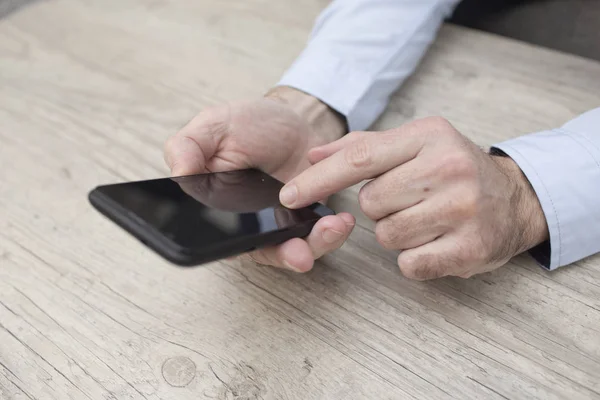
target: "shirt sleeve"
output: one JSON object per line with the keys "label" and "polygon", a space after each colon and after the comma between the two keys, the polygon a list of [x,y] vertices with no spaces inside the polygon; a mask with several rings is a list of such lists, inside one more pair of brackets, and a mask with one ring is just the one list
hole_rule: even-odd
{"label": "shirt sleeve", "polygon": [[383,111],[387,105],[390,96],[415,69],[431,43],[444,19],[450,15],[459,0],[334,0],[318,17],[306,47],[278,84],[296,88],[318,98],[346,117],[350,130],[363,130],[369,127]]}
{"label": "shirt sleeve", "polygon": [[600,251],[600,107],[582,115],[557,129],[527,135],[498,144],[493,147],[503,151],[517,163],[532,185],[540,202],[548,224],[550,240],[531,252],[540,264],[550,270],[575,262]]}

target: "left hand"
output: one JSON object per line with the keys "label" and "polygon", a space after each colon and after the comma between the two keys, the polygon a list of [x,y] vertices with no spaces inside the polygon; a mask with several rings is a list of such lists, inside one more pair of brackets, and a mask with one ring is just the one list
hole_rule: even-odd
{"label": "left hand", "polygon": [[379,133],[355,132],[329,144],[310,150],[309,159],[314,165],[290,181],[280,193],[281,203],[291,208],[302,207],[367,179],[373,179],[359,191],[359,203],[365,215],[377,222],[375,233],[380,244],[387,249],[402,250],[397,261],[405,277],[421,280],[450,276],[467,277],[492,270],[507,263],[512,257],[547,240],[548,230],[543,212],[533,189],[517,165],[509,157],[490,156],[461,134],[444,118],[433,117],[412,122],[399,128]]}
{"label": "left hand", "polygon": [[[177,176],[258,168],[282,182],[286,182],[311,165],[306,156],[310,148],[326,144],[341,137],[345,131],[345,121],[338,113],[317,98],[292,88],[279,86],[268,92],[263,99],[226,104],[204,110],[187,125],[168,140],[165,146],[165,159],[171,169],[173,176]],[[282,267],[298,272],[307,272],[312,268],[316,259],[340,247],[353,229],[355,221],[349,213],[326,216],[320,219],[306,238],[294,238],[280,245],[255,250],[249,254],[258,263]],[[193,192],[193,188],[186,187],[187,192]]]}

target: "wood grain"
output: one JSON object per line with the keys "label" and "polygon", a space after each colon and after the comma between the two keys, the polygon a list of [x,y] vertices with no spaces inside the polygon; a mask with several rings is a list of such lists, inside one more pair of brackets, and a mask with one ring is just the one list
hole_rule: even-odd
{"label": "wood grain", "polygon": [[[395,253],[379,250],[369,222],[363,216],[347,245],[323,259],[312,273],[300,276],[239,261],[214,263],[204,268],[180,269],[167,264],[93,211],[87,202],[86,192],[96,184],[166,175],[161,143],[202,108],[225,101],[259,95],[275,82],[301,49],[314,20],[327,1],[207,0],[190,1],[160,0],[56,0],[37,3],[0,21],[0,399],[290,399],[509,398],[572,399],[600,398],[600,257],[548,274],[523,255],[496,272],[465,280],[449,278],[425,283],[404,280],[395,264]],[[421,116],[441,114],[480,145],[555,126],[600,103],[600,64],[594,62],[473,31],[447,26],[419,69],[394,98],[375,128],[388,128]],[[358,213],[354,187],[333,198],[335,208]]]}

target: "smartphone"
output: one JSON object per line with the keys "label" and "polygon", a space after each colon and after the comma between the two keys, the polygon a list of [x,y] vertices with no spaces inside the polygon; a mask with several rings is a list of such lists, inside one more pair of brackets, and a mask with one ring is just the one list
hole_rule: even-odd
{"label": "smartphone", "polygon": [[248,252],[259,248],[280,244],[292,238],[307,236],[316,222],[323,217],[335,213],[319,202],[305,208],[290,210],[279,203],[279,192],[283,184],[266,173],[253,169],[227,172],[222,172],[113,184],[100,186],[89,192],[89,200],[96,209],[168,261],[181,266],[194,266]]}

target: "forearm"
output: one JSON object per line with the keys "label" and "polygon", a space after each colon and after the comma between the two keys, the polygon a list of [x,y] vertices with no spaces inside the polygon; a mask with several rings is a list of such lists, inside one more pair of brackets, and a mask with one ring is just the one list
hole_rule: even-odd
{"label": "forearm", "polygon": [[547,223],[550,240],[531,252],[545,268],[553,269],[569,264],[596,253],[600,252],[600,108],[588,112],[557,129],[537,133],[504,142],[495,146],[513,159],[519,166],[531,184],[542,207]]}
{"label": "forearm", "polygon": [[434,38],[442,22],[451,12],[459,0],[335,0],[318,18],[307,47],[280,81],[280,85],[295,87],[320,99],[346,117],[350,130],[363,130],[370,126],[386,107],[390,96],[414,70]]}

